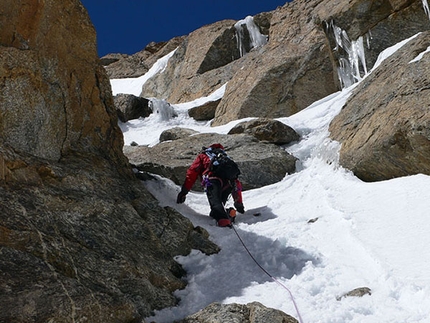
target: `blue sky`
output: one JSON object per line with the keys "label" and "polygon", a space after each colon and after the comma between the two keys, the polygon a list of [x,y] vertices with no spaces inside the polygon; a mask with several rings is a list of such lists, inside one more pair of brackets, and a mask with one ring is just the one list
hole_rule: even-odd
{"label": "blue sky", "polygon": [[81,0],[82,4],[86,7],[97,32],[98,52],[101,57],[109,53],[116,53],[133,54],[141,50],[152,41],[157,42],[166,41],[176,36],[185,35],[205,25],[224,19],[240,20],[248,16],[267,11],[271,11],[285,4],[288,0],[184,0],[180,1],[174,0],[90,0]]}

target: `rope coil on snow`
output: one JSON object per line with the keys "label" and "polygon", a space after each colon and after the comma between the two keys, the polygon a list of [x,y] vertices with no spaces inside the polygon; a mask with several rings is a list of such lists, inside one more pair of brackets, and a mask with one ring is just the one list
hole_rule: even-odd
{"label": "rope coil on snow", "polygon": [[283,284],[277,279],[268,272],[255,258],[251,253],[238,233],[234,225],[231,226],[234,230],[239,240],[245,249],[248,254],[251,258],[264,273],[268,276],[275,282],[286,290],[287,290],[289,294],[296,311],[298,318],[300,323],[304,323],[295,300],[292,293],[288,287],[287,287]]}

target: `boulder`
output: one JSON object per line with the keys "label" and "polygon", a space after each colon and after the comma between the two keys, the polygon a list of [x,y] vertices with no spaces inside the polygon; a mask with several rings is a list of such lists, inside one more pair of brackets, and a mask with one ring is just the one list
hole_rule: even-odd
{"label": "boulder", "polygon": [[213,303],[195,314],[191,315],[180,321],[177,323],[223,323],[230,322],[253,323],[298,323],[298,321],[293,317],[281,311],[267,307],[258,302],[254,302],[246,304],[235,304],[237,303],[227,304]]}
{"label": "boulder", "polygon": [[355,289],[354,289],[346,293],[341,296],[336,297],[337,300],[339,301],[347,297],[362,297],[366,295],[369,295],[369,297],[372,293],[371,289],[367,287],[360,287]]}
{"label": "boulder", "polygon": [[147,117],[153,112],[149,105],[149,100],[141,97],[137,97],[131,94],[119,94],[114,97],[114,104],[116,108],[118,117],[121,122],[126,122],[133,119],[137,119],[141,117]]}
{"label": "boulder", "polygon": [[160,134],[159,142],[175,140],[186,138],[194,134],[197,134],[198,132],[194,130],[179,127],[175,127],[164,131]]}
{"label": "boulder", "polygon": [[188,112],[189,116],[198,121],[208,121],[213,119],[215,115],[216,108],[217,108],[221,100],[221,99],[214,101],[210,101],[200,106],[194,107],[188,110]]}
{"label": "boulder", "polygon": [[426,58],[429,54],[425,54],[423,59],[413,61],[420,53],[424,53],[430,44],[430,32],[426,31],[410,41],[369,75],[355,90],[337,117],[331,122],[330,129],[331,137],[341,143],[340,158],[340,164],[344,167],[353,171],[356,176],[365,181],[376,181],[383,180],[420,173],[430,175],[430,108],[429,104],[430,72],[430,63]]}
{"label": "boulder", "polygon": [[233,127],[227,134],[237,134],[244,133],[249,134],[253,136],[258,140],[272,143],[279,145],[287,144],[300,139],[299,134],[295,130],[281,122],[276,120],[264,118],[259,118],[254,120],[242,122]]}
{"label": "boulder", "polygon": [[[154,173],[170,179],[178,185],[182,185],[185,179],[186,171],[204,145],[206,147],[213,143],[219,142],[224,146],[227,152],[238,164],[242,172],[240,179],[243,185],[244,189],[256,188],[275,183],[283,179],[286,175],[295,171],[295,166],[296,158],[277,146],[272,144],[258,142],[254,137],[245,134],[231,135],[226,135],[211,133],[207,133],[192,136],[185,138],[169,142],[162,142],[152,147],[140,146],[124,146],[124,153],[129,159],[130,163],[140,170],[145,172]],[[199,183],[196,183],[193,189],[202,191]]]}

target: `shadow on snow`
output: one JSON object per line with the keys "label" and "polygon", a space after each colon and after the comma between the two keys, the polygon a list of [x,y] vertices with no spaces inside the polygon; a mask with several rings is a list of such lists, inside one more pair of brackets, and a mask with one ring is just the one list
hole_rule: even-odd
{"label": "shadow on snow", "polygon": [[[169,322],[172,318],[178,319],[194,313],[213,302],[221,302],[229,297],[241,296],[245,289],[252,285],[273,282],[272,278],[263,271],[254,261],[252,257],[273,277],[283,279],[291,279],[294,275],[298,275],[309,261],[315,264],[319,261],[299,248],[285,246],[285,241],[275,240],[240,228],[242,222],[248,225],[276,218],[269,208],[263,207],[257,209],[249,210],[243,215],[239,215],[235,227],[237,234],[233,229],[216,227],[213,220],[206,228],[210,232],[212,240],[220,246],[221,250],[218,254],[207,256],[194,249],[191,254],[185,257],[181,256],[176,257],[177,261],[182,264],[187,273],[186,279],[188,286],[183,290],[176,291],[175,294],[180,300],[177,307],[162,310],[157,314],[156,322]],[[284,289],[276,287],[273,292],[287,293]],[[254,213],[260,213],[260,216],[253,216]],[[207,220],[208,216],[203,216]]]}

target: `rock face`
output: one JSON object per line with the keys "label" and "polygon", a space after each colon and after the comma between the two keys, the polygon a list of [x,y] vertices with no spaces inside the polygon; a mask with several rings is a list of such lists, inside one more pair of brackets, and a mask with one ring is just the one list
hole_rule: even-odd
{"label": "rock face", "polygon": [[146,73],[157,60],[171,52],[181,44],[185,37],[176,37],[166,42],[162,42],[158,43],[152,42],[149,44],[141,51],[132,55],[120,54],[109,54],[101,58],[101,63],[103,64],[110,79],[138,77]]}
{"label": "rock face", "polygon": [[272,12],[270,23],[269,40],[266,46],[255,49],[243,57],[241,63],[244,67],[237,71],[226,87],[226,92],[217,110],[213,125],[224,124],[235,119],[247,117],[268,117],[272,118],[291,115],[301,110],[320,98],[336,91],[336,82],[324,31],[317,25],[312,17],[315,6],[321,1],[294,1],[283,6]]}
{"label": "rock face", "polygon": [[[9,145],[18,151],[49,160],[58,161],[63,155],[73,151],[114,155],[118,153],[123,145],[121,131],[113,125],[117,122],[114,114],[107,112],[112,112],[112,101],[111,90],[103,68],[99,65],[96,53],[95,32],[82,6],[79,1],[66,1],[59,9],[51,0],[44,4],[34,1],[5,1],[0,10],[1,19],[0,38],[1,43],[0,60],[2,61],[1,78],[0,112],[2,117],[1,137],[4,145]],[[63,20],[50,20],[50,16],[60,17],[56,9],[75,23],[69,23],[67,27],[63,26]],[[114,159],[126,161],[121,155]],[[79,46],[74,45],[79,41]]]}
{"label": "rock face", "polygon": [[[238,51],[238,38],[234,27],[235,21],[228,20],[205,26],[188,35],[170,60],[165,71],[149,80],[143,87],[141,96],[162,98],[173,104],[190,101],[203,96],[207,96],[222,85],[228,82],[225,93],[216,110],[212,126],[220,125],[239,118],[252,117],[267,117],[272,118],[289,116],[303,109],[312,103],[340,89],[345,83],[355,81],[340,79],[340,71],[345,70],[352,71],[354,67],[350,64],[351,41],[363,44],[368,42],[369,46],[363,46],[366,58],[364,65],[360,67],[359,77],[374,64],[379,53],[384,49],[416,33],[430,28],[430,23],[423,8],[422,2],[417,0],[382,1],[378,2],[359,0],[355,0],[348,3],[318,0],[311,1],[297,0],[286,4],[269,13],[255,15],[254,21],[262,33],[268,36],[268,43],[263,46],[251,49],[249,43],[249,32],[245,33],[243,41],[251,51],[242,57]],[[341,47],[336,40],[340,32],[348,38]]]}
{"label": "rock face", "polygon": [[97,57],[95,32],[87,13],[78,0],[55,1],[51,0],[5,0],[0,8],[0,268],[0,322],[139,322],[155,309],[175,305],[177,301],[171,292],[186,285],[181,278],[185,271],[172,258],[178,254],[187,254],[193,247],[207,253],[216,252],[217,248],[209,242],[201,230],[195,230],[190,221],[171,209],[159,207],[157,202],[134,177],[128,161],[122,153],[123,141],[118,125],[108,78]]}
{"label": "rock face", "polygon": [[[287,173],[294,173],[296,158],[290,155],[284,150],[275,145],[262,143],[251,136],[243,134],[233,135],[227,135],[213,134],[209,133],[190,136],[169,142],[163,142],[152,147],[137,146],[139,147],[124,146],[124,152],[132,164],[136,166],[139,170],[161,175],[172,180],[178,185],[182,185],[185,179],[186,171],[200,151],[202,146],[208,147],[210,144],[219,142],[225,147],[227,152],[238,164],[242,172],[240,179],[243,185],[244,189],[256,188],[275,183],[283,179]],[[201,191],[200,183],[196,183],[193,189]]]}
{"label": "rock face", "polygon": [[112,170],[108,160],[103,163],[104,170],[95,167],[90,163],[72,160],[60,165],[39,165],[39,183],[32,185],[15,183],[14,186],[2,184],[0,188],[0,252],[2,256],[0,262],[1,311],[0,322],[52,321],[61,322],[75,321],[108,322],[131,322],[147,316],[153,309],[176,305],[176,300],[171,293],[186,284],[180,279],[184,272],[181,267],[172,260],[176,254],[187,254],[193,247],[205,252],[216,251],[216,247],[208,248],[208,243],[197,245],[199,233],[194,231],[191,223],[175,211],[158,207],[158,202],[136,182],[119,178],[117,172]]}
{"label": "rock face", "polygon": [[213,303],[197,313],[187,317],[179,322],[177,323],[222,323],[231,322],[254,323],[264,323],[268,322],[275,323],[299,323],[296,319],[286,314],[281,311],[265,307],[265,306],[258,302],[254,302],[245,305],[241,304],[228,304],[224,305],[217,303]]}
{"label": "rock face", "polygon": [[170,59],[166,68],[163,73],[158,74],[146,82],[142,90],[141,96],[146,97],[154,97],[165,99],[171,103],[187,102],[210,94],[232,78],[233,73],[241,66],[228,64],[234,59],[239,58],[239,51],[233,40],[235,36],[234,20],[224,20],[203,27],[189,34],[181,44]]}
{"label": "rock face", "polygon": [[340,2],[327,6],[325,1],[318,5],[316,9],[319,13],[319,19],[326,22],[325,27],[331,47],[337,49],[332,52],[336,61],[341,57],[347,57],[345,51],[348,48],[341,48],[335,45],[333,30],[330,24],[333,23],[347,35],[350,40],[356,41],[362,36],[364,43],[369,42],[369,46],[363,46],[366,59],[367,70],[373,67],[380,52],[388,47],[393,45],[419,32],[430,29],[430,22],[423,7],[422,1],[413,0],[379,1],[355,0],[350,2],[347,6]]}
{"label": "rock face", "polygon": [[330,126],[331,137],[341,142],[340,161],[341,165],[351,170],[360,178],[365,181],[375,181],[389,179],[396,177],[422,173],[430,175],[430,105],[429,101],[430,93],[430,72],[429,53],[425,54],[421,60],[413,61],[419,54],[425,52],[430,43],[430,32],[423,32],[398,51],[365,79],[350,98],[341,112],[333,121]]}
{"label": "rock face", "polygon": [[[296,7],[289,9],[280,8],[274,12],[257,15],[254,20],[259,26],[261,33],[269,33],[269,43],[265,46],[251,50],[247,55],[240,57],[234,20],[229,20],[206,26],[190,34],[171,58],[165,71],[150,80],[145,84],[141,95],[145,97],[160,97],[172,103],[186,102],[208,95],[229,81],[225,94],[217,108],[213,125],[223,124],[235,119],[249,116],[276,117],[293,114],[318,99],[337,90],[333,77],[333,69],[328,50],[324,51],[326,38],[322,29],[317,30],[313,22],[306,22],[308,13],[314,8],[301,6],[298,11]],[[307,41],[290,41],[298,35],[300,29],[300,35],[308,35]],[[279,35],[290,29],[288,35],[279,39]],[[306,9],[305,13],[299,11]],[[308,86],[312,91],[307,90]]]}

